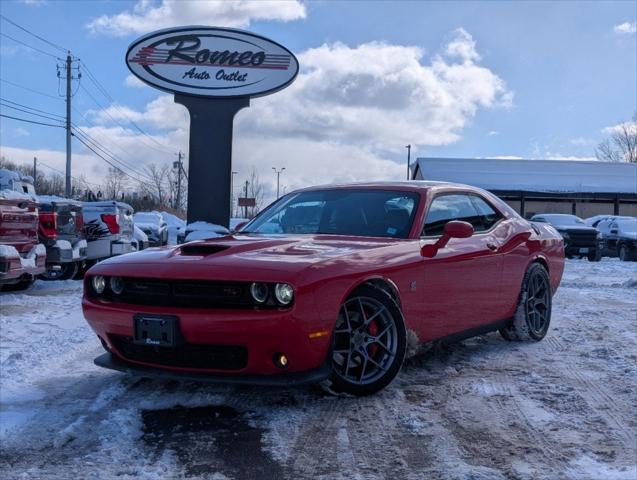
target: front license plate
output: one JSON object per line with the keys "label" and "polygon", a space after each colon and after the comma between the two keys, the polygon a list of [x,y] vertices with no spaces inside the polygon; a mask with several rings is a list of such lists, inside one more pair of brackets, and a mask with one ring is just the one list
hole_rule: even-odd
{"label": "front license plate", "polygon": [[170,315],[136,314],[133,319],[134,321],[134,343],[142,345],[152,346],[171,347],[176,347],[179,334],[179,330],[178,317]]}
{"label": "front license plate", "polygon": [[589,253],[589,248],[580,248],[579,251],[579,253]]}

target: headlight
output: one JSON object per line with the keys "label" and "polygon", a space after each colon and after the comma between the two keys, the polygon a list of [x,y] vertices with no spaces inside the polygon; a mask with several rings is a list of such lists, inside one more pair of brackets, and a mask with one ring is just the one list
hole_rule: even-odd
{"label": "headlight", "polygon": [[267,299],[269,290],[267,285],[263,283],[252,283],[250,289],[251,294],[254,300],[258,303],[264,303]]}
{"label": "headlight", "polygon": [[599,230],[597,233],[597,239],[599,240],[603,238],[602,234]]}
{"label": "headlight", "polygon": [[294,297],[294,291],[292,286],[288,284],[282,283],[276,284],[274,291],[277,301],[283,305],[287,305],[291,303]]}
{"label": "headlight", "polygon": [[103,293],[106,286],[106,281],[105,277],[99,275],[92,278],[92,285],[95,292],[99,295]]}
{"label": "headlight", "polygon": [[124,289],[124,282],[122,278],[120,277],[112,277],[110,280],[110,287],[113,292],[114,293],[118,295],[122,293]]}

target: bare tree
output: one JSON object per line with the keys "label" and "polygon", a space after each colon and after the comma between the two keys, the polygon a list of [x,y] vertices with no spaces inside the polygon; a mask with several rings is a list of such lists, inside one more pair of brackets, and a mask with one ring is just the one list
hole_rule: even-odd
{"label": "bare tree", "polygon": [[637,111],[636,111],[631,122],[624,122],[615,127],[610,137],[599,144],[595,151],[596,158],[602,161],[619,162],[624,161],[632,163],[637,163]]}
{"label": "bare tree", "polygon": [[105,198],[110,199],[119,199],[123,192],[124,188],[127,186],[126,179],[126,175],[120,168],[110,167],[104,181],[103,187]]}
{"label": "bare tree", "polygon": [[168,205],[167,196],[170,188],[169,183],[169,177],[170,167],[166,165],[162,167],[158,167],[154,163],[145,167],[146,176],[150,178],[150,182],[142,184],[142,189],[151,190],[149,193],[156,197],[158,203],[164,205],[164,204]]}

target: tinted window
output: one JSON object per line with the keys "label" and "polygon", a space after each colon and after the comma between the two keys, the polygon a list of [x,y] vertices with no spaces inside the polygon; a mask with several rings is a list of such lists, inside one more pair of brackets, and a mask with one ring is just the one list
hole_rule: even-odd
{"label": "tinted window", "polygon": [[476,196],[472,196],[473,202],[478,212],[482,217],[482,225],[480,229],[473,225],[476,231],[484,230],[488,230],[494,226],[499,220],[501,218],[499,213],[498,213],[485,201],[480,197]]}
{"label": "tinted window", "polygon": [[410,231],[419,195],[412,192],[354,189],[336,189],[332,190],[299,192],[288,195],[274,204],[242,229],[241,233],[258,233],[325,234],[406,238]]}
{"label": "tinted window", "polygon": [[472,224],[477,231],[483,228],[482,221],[482,217],[478,212],[469,195],[459,194],[451,194],[449,195],[441,195],[434,198],[429,208],[426,218],[423,233],[424,236],[438,236],[443,234],[444,225],[452,220],[458,220],[467,222]]}

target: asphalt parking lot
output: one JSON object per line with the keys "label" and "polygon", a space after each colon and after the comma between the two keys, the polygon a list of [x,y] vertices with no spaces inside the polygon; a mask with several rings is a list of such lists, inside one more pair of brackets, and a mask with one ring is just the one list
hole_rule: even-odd
{"label": "asphalt parking lot", "polygon": [[146,478],[224,479],[229,478],[330,478],[569,479],[637,479],[637,295],[637,264],[605,259],[599,263],[568,261],[563,282],[554,300],[553,324],[545,341],[535,344],[511,344],[492,333],[410,359],[394,383],[379,394],[365,398],[333,397],[314,387],[287,389],[218,386],[139,379],[100,369],[91,362],[102,349],[82,319],[80,306],[81,282],[38,282],[33,290],[19,294],[2,294],[0,333],[0,440],[0,478],[28,478]]}

